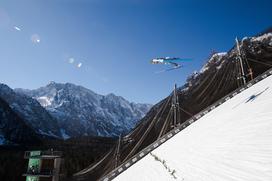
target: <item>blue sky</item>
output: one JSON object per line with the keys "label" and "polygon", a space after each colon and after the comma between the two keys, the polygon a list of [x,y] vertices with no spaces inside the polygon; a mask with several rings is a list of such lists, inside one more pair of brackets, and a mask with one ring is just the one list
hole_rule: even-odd
{"label": "blue sky", "polygon": [[[47,84],[52,81],[65,83],[69,82],[81,85],[101,94],[113,93],[122,96],[131,101],[138,102],[155,103],[168,95],[172,89],[174,84],[182,85],[189,74],[201,68],[212,50],[220,52],[227,51],[233,46],[235,37],[253,36],[272,25],[272,2],[267,0],[249,1],[218,1],[144,0],[25,0],[0,0],[0,82],[5,83],[14,88],[19,87],[33,89]],[[175,56],[193,59],[193,62],[185,63],[183,69],[159,74],[153,73],[168,68],[162,65],[153,65],[149,63],[153,57]],[[70,58],[74,59],[73,64],[69,63]],[[79,63],[83,65],[79,68],[77,67]],[[15,30],[15,26],[21,30]]]}

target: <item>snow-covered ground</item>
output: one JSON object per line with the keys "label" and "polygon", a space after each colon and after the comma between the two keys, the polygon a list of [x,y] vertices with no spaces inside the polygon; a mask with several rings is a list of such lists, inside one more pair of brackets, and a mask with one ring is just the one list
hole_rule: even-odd
{"label": "snow-covered ground", "polygon": [[172,180],[199,181],[203,180],[208,181],[271,181],[272,179],[272,76],[270,76],[227,101],[213,110],[185,129],[156,149],[115,178],[116,181],[163,181]]}

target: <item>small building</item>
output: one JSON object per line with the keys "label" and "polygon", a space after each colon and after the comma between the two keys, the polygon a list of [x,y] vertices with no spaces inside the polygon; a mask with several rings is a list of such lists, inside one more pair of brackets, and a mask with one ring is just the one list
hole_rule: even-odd
{"label": "small building", "polygon": [[26,181],[59,181],[60,173],[60,169],[62,158],[62,152],[58,151],[48,150],[46,151],[26,151],[24,155],[24,159],[29,159],[26,173],[22,175],[26,177]]}

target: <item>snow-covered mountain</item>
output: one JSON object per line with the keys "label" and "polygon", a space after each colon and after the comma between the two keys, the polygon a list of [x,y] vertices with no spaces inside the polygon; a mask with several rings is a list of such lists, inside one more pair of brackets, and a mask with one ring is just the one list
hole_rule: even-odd
{"label": "snow-covered mountain", "polygon": [[62,137],[66,138],[70,137],[86,135],[97,136],[117,136],[120,134],[130,131],[137,123],[150,109],[151,105],[147,104],[140,104],[132,103],[119,96],[112,94],[105,95],[100,95],[86,88],[69,83],[64,84],[51,82],[44,87],[39,88],[35,90],[15,89],[16,92],[20,94],[24,94],[37,100],[50,114],[50,115],[56,119],[61,129],[60,130]]}
{"label": "snow-covered mountain", "polygon": [[0,98],[1,98],[8,103],[11,109],[20,117],[25,121],[27,125],[34,129],[38,134],[49,136],[57,137],[61,137],[61,134],[60,129],[57,122],[39,103],[39,102],[34,99],[23,94],[17,93],[12,89],[6,85],[4,84],[0,84]]}

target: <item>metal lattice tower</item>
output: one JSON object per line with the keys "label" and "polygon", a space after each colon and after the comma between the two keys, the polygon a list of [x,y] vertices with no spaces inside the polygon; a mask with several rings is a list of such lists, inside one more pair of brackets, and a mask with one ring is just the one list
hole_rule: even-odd
{"label": "metal lattice tower", "polygon": [[239,42],[236,36],[236,40],[235,38],[236,42],[236,43],[238,54],[238,58],[240,63],[241,73],[242,73],[241,77],[238,78],[242,78],[244,86],[246,83],[246,77],[244,76],[246,76],[244,71],[243,60],[241,54],[241,52]]}
{"label": "metal lattice tower", "polygon": [[117,147],[116,152],[115,164],[115,168],[117,168],[119,164],[120,158],[120,152],[121,138],[122,138],[121,135],[119,135]]}
{"label": "metal lattice tower", "polygon": [[177,86],[175,83],[174,87],[173,96],[172,104],[173,116],[173,127],[176,127],[177,123],[177,119],[178,115],[177,116],[179,104],[178,101]]}

